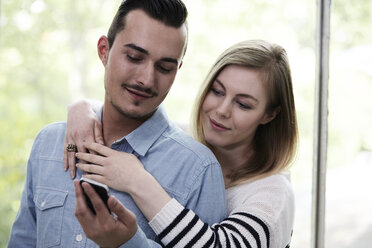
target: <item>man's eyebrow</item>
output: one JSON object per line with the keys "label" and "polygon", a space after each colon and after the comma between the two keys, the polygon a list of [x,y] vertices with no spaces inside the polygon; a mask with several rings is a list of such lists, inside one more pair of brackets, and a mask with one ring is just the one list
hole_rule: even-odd
{"label": "man's eyebrow", "polygon": [[165,57],[166,58],[162,58],[161,61],[173,63],[177,65],[178,67],[178,63],[177,59]]}
{"label": "man's eyebrow", "polygon": [[128,47],[136,50],[144,54],[148,55],[149,53],[148,51],[143,48],[136,45],[132,43],[130,43],[123,46]]}
{"label": "man's eyebrow", "polygon": [[[258,99],[257,99],[251,95],[247,94],[237,94],[237,97],[242,97],[249,98],[253,100],[258,103],[259,102]],[[221,82],[217,77],[215,81],[224,89],[222,90],[226,90],[226,89],[222,82]]]}
{"label": "man's eyebrow", "polygon": [[[137,50],[137,51],[146,55],[149,55],[149,52],[147,50],[132,43],[130,43],[123,46],[127,47]],[[161,61],[166,62],[173,63],[177,65],[178,65],[178,60],[174,58],[166,57],[165,57],[161,59]]]}

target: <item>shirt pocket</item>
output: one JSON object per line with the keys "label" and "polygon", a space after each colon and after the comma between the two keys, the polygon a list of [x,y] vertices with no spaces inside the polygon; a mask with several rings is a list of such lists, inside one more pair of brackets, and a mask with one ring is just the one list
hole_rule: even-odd
{"label": "shirt pocket", "polygon": [[57,189],[46,187],[42,187],[38,186],[40,187],[36,187],[36,193],[34,197],[34,200],[36,208],[37,234],[38,239],[37,242],[37,247],[51,247],[59,245],[61,241],[62,227],[65,200],[68,194],[68,191],[64,191]]}

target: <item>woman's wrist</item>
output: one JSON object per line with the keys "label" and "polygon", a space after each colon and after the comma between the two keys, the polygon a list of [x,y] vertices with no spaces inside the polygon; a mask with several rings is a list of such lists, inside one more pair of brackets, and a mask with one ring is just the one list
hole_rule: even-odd
{"label": "woman's wrist", "polygon": [[134,200],[145,216],[149,221],[172,199],[162,187],[151,174],[146,171],[143,172],[145,173],[141,173],[139,177],[136,175],[135,179],[128,188],[128,192]]}

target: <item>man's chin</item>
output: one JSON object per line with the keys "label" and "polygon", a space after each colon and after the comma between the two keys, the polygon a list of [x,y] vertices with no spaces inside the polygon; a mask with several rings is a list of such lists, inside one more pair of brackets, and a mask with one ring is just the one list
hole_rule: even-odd
{"label": "man's chin", "polygon": [[144,121],[148,119],[154,113],[156,109],[149,112],[150,111],[140,110],[142,109],[128,110],[124,110],[124,109],[113,104],[112,104],[115,109],[122,115],[127,118],[128,118],[140,121]]}

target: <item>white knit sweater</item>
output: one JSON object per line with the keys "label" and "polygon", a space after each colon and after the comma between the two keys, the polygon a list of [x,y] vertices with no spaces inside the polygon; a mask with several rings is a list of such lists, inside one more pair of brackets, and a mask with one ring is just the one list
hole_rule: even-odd
{"label": "white knit sweater", "polygon": [[152,228],[166,247],[241,247],[282,248],[289,247],[293,227],[294,217],[294,193],[287,175],[281,173],[251,182],[239,185],[226,190],[227,204],[229,216],[220,223],[215,224],[211,227],[200,220],[196,214],[190,210],[186,209],[173,198],[149,223]]}

